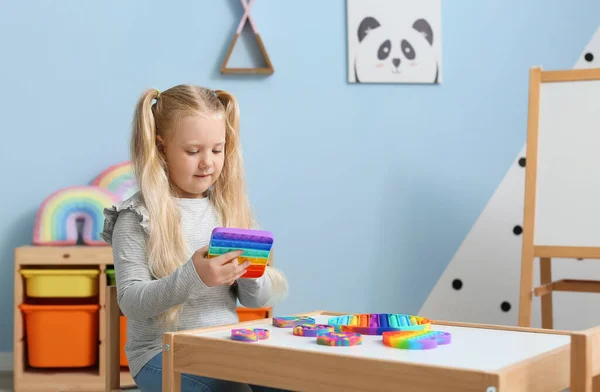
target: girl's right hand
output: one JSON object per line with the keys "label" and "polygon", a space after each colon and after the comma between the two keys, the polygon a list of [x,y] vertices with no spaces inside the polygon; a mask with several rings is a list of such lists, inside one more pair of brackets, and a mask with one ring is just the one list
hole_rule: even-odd
{"label": "girl's right hand", "polygon": [[250,264],[249,260],[240,265],[237,259],[243,252],[243,250],[234,251],[223,254],[213,258],[207,258],[208,250],[208,245],[195,252],[192,258],[197,274],[207,286],[211,287],[226,284],[230,285],[243,275]]}

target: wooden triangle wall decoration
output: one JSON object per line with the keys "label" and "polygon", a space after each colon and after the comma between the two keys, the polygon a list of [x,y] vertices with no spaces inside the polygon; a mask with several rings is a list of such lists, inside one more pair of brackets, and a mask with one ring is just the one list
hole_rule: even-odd
{"label": "wooden triangle wall decoration", "polygon": [[[274,69],[264,45],[262,40],[250,13],[250,9],[254,1],[255,0],[249,0],[246,4],[246,0],[240,0],[244,9],[244,13],[239,24],[234,37],[232,41],[220,70],[222,74],[273,74]],[[227,64],[239,37],[247,20],[250,24],[258,45],[265,60],[267,65],[266,67],[236,68],[228,68]]]}

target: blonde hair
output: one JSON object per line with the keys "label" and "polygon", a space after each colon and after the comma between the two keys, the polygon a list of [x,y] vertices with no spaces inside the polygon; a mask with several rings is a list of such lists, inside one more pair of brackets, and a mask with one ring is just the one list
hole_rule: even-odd
{"label": "blonde hair", "polygon": [[[134,116],[131,152],[135,175],[144,204],[150,217],[147,251],[149,269],[153,277],[158,278],[169,276],[193,254],[186,244],[183,236],[179,211],[173,198],[176,194],[168,176],[167,163],[157,147],[157,137],[168,140],[179,121],[184,117],[197,115],[204,116],[219,114],[224,116],[226,129],[224,166],[222,172],[208,196],[221,217],[221,224],[226,227],[250,228],[255,225],[245,188],[241,149],[239,143],[239,108],[235,97],[227,92],[188,85],[178,85],[163,92],[153,89],[146,90],[138,100]],[[181,305],[168,310],[164,316],[169,327],[176,326]]]}

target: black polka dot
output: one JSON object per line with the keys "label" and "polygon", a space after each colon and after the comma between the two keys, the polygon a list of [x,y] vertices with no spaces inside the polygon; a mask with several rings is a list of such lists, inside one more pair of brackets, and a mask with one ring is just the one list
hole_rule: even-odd
{"label": "black polka dot", "polygon": [[523,229],[522,228],[520,225],[515,225],[513,229],[513,233],[516,235],[518,235],[522,234]]}
{"label": "black polka dot", "polygon": [[526,159],[527,158],[523,157],[519,159],[518,163],[521,167],[525,167],[526,163]]}
{"label": "black polka dot", "polygon": [[461,280],[459,279],[454,279],[452,283],[452,287],[456,290],[460,290],[461,289],[463,284]]}
{"label": "black polka dot", "polygon": [[584,57],[587,62],[592,62],[594,59],[594,55],[591,53],[586,53]]}
{"label": "black polka dot", "polygon": [[505,301],[501,303],[501,310],[505,312],[508,312],[511,308],[511,306],[509,302]]}

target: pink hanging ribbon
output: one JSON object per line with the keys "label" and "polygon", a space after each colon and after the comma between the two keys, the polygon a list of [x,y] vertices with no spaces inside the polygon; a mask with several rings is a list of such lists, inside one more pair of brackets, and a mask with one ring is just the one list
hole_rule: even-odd
{"label": "pink hanging ribbon", "polygon": [[247,4],[245,0],[240,0],[244,9],[244,13],[242,17],[236,32],[237,35],[241,34],[241,32],[246,21],[247,18],[251,25],[252,30],[256,36],[258,32],[258,31],[250,13],[250,9],[254,1],[255,0],[248,0]]}

